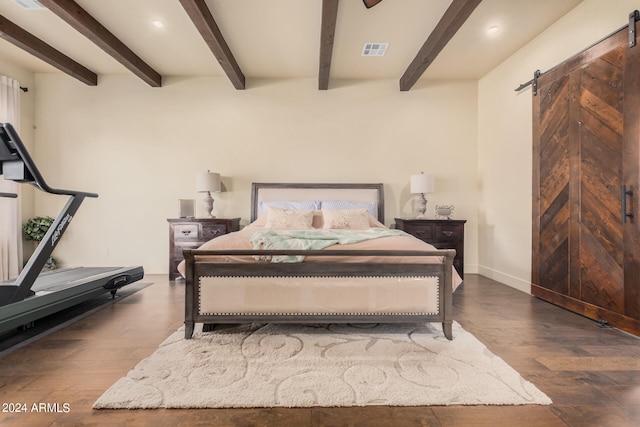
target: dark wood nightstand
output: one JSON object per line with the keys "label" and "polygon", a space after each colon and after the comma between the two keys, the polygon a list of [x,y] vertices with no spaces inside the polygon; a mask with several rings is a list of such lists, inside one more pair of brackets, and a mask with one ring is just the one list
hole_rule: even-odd
{"label": "dark wood nightstand", "polygon": [[239,226],[240,218],[178,218],[176,219],[167,219],[170,225],[170,232],[169,237],[170,245],[169,268],[169,280],[174,280],[181,276],[177,269],[178,264],[184,259],[182,251],[185,249],[192,249],[197,248],[208,241],[216,237],[235,231],[239,231]]}
{"label": "dark wood nightstand", "polygon": [[396,228],[404,231],[434,246],[439,249],[456,249],[456,254],[453,263],[460,276],[463,278],[464,266],[464,226],[466,220],[415,219],[405,218],[406,219],[395,218]]}

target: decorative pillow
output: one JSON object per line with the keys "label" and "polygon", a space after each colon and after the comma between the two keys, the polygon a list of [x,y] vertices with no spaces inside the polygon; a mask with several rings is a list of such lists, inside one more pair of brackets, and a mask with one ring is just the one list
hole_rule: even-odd
{"label": "decorative pillow", "polygon": [[[246,228],[265,228],[267,220],[267,213],[265,212],[260,214],[257,219],[253,222],[244,227]],[[321,229],[323,225],[323,216],[321,210],[315,210],[314,213],[312,223],[312,228]],[[374,218],[370,216],[370,223],[371,227],[376,227],[375,223],[376,224],[381,224]]]}
{"label": "decorative pillow", "polygon": [[377,216],[376,207],[376,203],[370,202],[353,201],[343,200],[331,200],[327,201],[320,201],[320,209],[335,209],[342,210],[363,209],[367,209],[369,214],[375,217]]}
{"label": "decorative pillow", "polygon": [[324,222],[323,229],[369,229],[369,214],[367,209],[350,209],[344,210],[322,209],[323,219]]}
{"label": "decorative pillow", "polygon": [[369,227],[372,228],[378,227],[383,228],[387,228],[386,226],[375,218],[373,216],[369,215]]}
{"label": "decorative pillow", "polygon": [[314,210],[294,210],[282,209],[270,206],[267,206],[267,219],[265,224],[265,228],[284,229],[311,229],[314,214]]}
{"label": "decorative pillow", "polygon": [[320,201],[310,200],[308,201],[263,201],[259,203],[258,208],[259,213],[265,212],[269,206],[282,209],[291,210],[320,210]]}

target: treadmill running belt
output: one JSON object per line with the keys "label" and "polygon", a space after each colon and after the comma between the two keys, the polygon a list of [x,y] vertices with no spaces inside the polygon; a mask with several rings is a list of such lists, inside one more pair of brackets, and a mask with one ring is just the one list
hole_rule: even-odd
{"label": "treadmill running belt", "polygon": [[31,288],[36,294],[40,292],[51,292],[72,287],[91,279],[94,276],[107,273],[121,269],[121,267],[78,267],[76,268],[71,268],[51,271],[40,275],[36,280]]}
{"label": "treadmill running belt", "polygon": [[111,267],[75,268],[45,273],[39,276],[36,283],[42,279],[39,291],[23,300],[2,306],[0,310],[0,334],[13,328],[20,327],[54,313],[109,292],[114,293],[120,287],[140,280],[145,276],[142,266],[136,267]]}

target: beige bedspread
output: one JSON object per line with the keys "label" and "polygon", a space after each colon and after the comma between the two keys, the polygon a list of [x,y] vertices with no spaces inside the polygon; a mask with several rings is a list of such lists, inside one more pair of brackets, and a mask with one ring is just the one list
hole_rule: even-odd
{"label": "beige bedspread", "polygon": [[[401,235],[382,237],[349,244],[339,244],[326,247],[329,250],[436,250],[436,248],[407,233]],[[210,250],[253,250],[251,239],[256,230],[265,229],[258,224],[254,223],[241,230],[220,236],[202,245],[199,249]],[[396,256],[336,257],[307,256],[305,262],[369,262],[402,263],[429,262],[442,263],[442,257],[402,257]],[[216,262],[253,263],[257,262],[253,257],[245,256],[220,255],[215,257]],[[454,267],[453,272],[452,289],[455,291],[462,281]],[[185,260],[178,265],[178,270],[184,278],[185,272]]]}
{"label": "beige bedspread", "polygon": [[[396,236],[389,236],[366,240],[356,243],[332,245],[325,249],[332,250],[342,250],[346,251],[353,250],[416,250],[421,251],[436,250],[437,248],[407,233]],[[257,230],[265,230],[266,216],[262,216],[241,230],[223,235],[209,241],[198,248],[206,250],[249,250],[254,249],[250,239]],[[327,257],[309,256],[305,258],[305,262],[339,262],[343,263],[354,262],[383,262],[391,264],[400,263],[413,263],[417,261],[441,263],[443,257],[402,257],[394,256],[384,257],[378,256],[362,257],[351,257],[346,255],[342,257]],[[220,255],[215,257],[216,262],[246,262],[251,263],[256,261],[253,257],[245,256]],[[462,284],[462,279],[455,268],[453,268],[453,280],[452,287],[454,291]],[[369,220],[369,226],[373,228],[388,228],[370,215]],[[322,227],[321,216],[315,215],[313,226],[318,228]],[[178,265],[178,271],[184,278],[185,274],[185,260]]]}

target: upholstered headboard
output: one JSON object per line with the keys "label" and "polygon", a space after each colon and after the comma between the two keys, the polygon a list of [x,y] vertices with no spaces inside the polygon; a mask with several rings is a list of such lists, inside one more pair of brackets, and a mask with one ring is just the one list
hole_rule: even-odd
{"label": "upholstered headboard", "polygon": [[335,200],[374,203],[377,220],[384,224],[384,197],[383,184],[379,183],[328,183],[324,184],[314,183],[253,183],[251,199],[251,222],[258,218],[260,202],[283,201]]}

